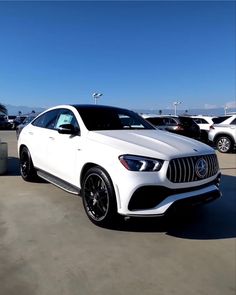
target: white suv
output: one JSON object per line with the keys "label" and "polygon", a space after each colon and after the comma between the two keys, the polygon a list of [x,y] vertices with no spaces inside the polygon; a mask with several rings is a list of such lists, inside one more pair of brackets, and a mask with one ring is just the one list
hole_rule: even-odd
{"label": "white suv", "polygon": [[211,143],[216,146],[217,150],[223,153],[227,153],[232,151],[236,143],[236,115],[232,115],[230,116],[225,116],[214,119],[213,118],[214,123],[210,128],[210,130],[208,134],[208,138]]}
{"label": "white suv", "polygon": [[213,149],[205,144],[188,138],[157,130],[137,114],[129,110],[113,107],[94,105],[62,105],[50,109],[42,113],[24,128],[20,134],[18,142],[18,152],[20,160],[20,171],[24,180],[30,181],[39,176],[69,192],[82,195],[84,208],[90,220],[97,225],[106,225],[116,220],[118,216],[156,216],[166,214],[174,205],[189,203],[196,204],[213,200],[221,196],[219,188],[220,174],[217,157]]}

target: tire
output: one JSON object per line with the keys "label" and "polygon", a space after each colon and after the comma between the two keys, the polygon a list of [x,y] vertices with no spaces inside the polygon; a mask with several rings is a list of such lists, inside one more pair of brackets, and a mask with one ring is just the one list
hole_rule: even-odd
{"label": "tire", "polygon": [[37,174],[32,161],[30,153],[27,147],[23,147],[20,152],[20,173],[22,177],[25,181],[32,181],[36,180],[37,176]]}
{"label": "tire", "polygon": [[104,226],[108,227],[113,225],[118,218],[117,210],[117,206],[115,194],[112,182],[109,176],[106,171],[101,168],[97,166],[89,169],[86,173],[83,179],[82,186],[82,191],[83,205],[86,213],[89,219],[95,224],[100,226]]}
{"label": "tire", "polygon": [[219,152],[223,153],[227,153],[231,151],[233,147],[233,143],[230,137],[226,136],[222,136],[218,138],[217,137],[216,143],[216,147]]}

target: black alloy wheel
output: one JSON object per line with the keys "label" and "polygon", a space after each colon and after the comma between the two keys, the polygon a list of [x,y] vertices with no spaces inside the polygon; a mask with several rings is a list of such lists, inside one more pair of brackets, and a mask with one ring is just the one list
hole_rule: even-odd
{"label": "black alloy wheel", "polygon": [[116,199],[114,190],[111,179],[107,173],[100,167],[96,166],[88,170],[84,178],[82,186],[82,190],[83,204],[87,215],[92,222],[97,225],[104,226],[112,225],[117,217],[118,216],[117,211]]}
{"label": "black alloy wheel", "polygon": [[37,176],[36,171],[33,164],[29,150],[28,151],[27,147],[23,147],[20,152],[20,171],[22,178],[26,181],[31,181],[35,180]]}

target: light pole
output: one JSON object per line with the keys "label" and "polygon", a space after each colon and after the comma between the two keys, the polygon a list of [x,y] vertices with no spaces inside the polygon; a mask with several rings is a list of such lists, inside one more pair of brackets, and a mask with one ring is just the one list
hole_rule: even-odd
{"label": "light pole", "polygon": [[100,93],[93,93],[93,95],[92,95],[94,99],[94,103],[97,104],[98,97],[99,98],[104,94]]}
{"label": "light pole", "polygon": [[227,111],[228,107],[226,106],[224,107],[225,115],[227,115]]}
{"label": "light pole", "polygon": [[179,105],[183,102],[177,101],[176,101],[172,104],[174,105],[174,109],[175,117],[177,114],[177,105]]}

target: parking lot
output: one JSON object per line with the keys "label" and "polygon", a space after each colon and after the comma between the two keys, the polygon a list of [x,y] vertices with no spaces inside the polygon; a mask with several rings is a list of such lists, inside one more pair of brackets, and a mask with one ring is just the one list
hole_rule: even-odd
{"label": "parking lot", "polygon": [[81,198],[70,194],[46,182],[34,183],[27,183],[22,180],[19,174],[15,131],[0,131],[0,139],[8,143],[8,174],[0,176],[0,295],[89,295],[94,294],[133,295],[160,295],[170,294],[207,295],[235,295],[236,289],[236,199],[235,195],[236,187],[236,154],[217,154],[222,172],[222,178],[221,187],[223,195],[221,199],[185,214],[180,214],[167,218],[143,219],[131,219],[112,229],[106,229],[95,226],[89,221],[84,212]]}

